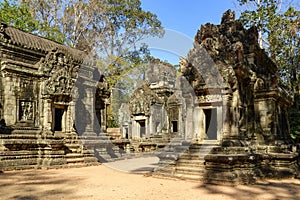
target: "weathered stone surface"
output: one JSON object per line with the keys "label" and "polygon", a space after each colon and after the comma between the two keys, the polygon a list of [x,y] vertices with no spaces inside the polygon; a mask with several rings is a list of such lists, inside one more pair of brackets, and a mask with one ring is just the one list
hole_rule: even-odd
{"label": "weathered stone surface", "polygon": [[29,168],[43,168],[97,164],[97,160],[93,156],[84,146],[78,135],[98,135],[106,131],[106,107],[109,95],[107,84],[104,77],[100,75],[93,62],[86,53],[28,33],[1,23],[0,34],[0,60],[1,64],[0,93],[0,170],[22,169]]}
{"label": "weathered stone surface", "polygon": [[[291,96],[279,86],[278,81],[277,67],[262,49],[257,45],[257,32],[254,27],[246,31],[239,21],[234,20],[235,13],[229,10],[224,13],[221,25],[206,24],[202,26],[195,37],[194,48],[189,53],[182,69],[183,73],[194,89],[197,96],[200,109],[206,106],[217,109],[217,123],[223,123],[219,130],[218,138],[220,142],[220,147],[213,150],[211,154],[205,157],[206,167],[206,183],[226,183],[230,184],[251,183],[258,178],[270,176],[279,178],[285,176],[294,176],[299,169],[295,162],[298,158],[298,153],[293,152],[293,143],[289,135],[289,125],[287,115],[292,102]],[[221,82],[212,83],[214,73],[208,72],[212,66],[207,64],[202,55],[197,54],[203,47],[215,64],[222,78]],[[193,73],[198,66],[193,66],[193,63],[200,63],[200,73]],[[202,70],[202,65],[210,67],[206,70]],[[204,81],[198,77],[205,77]]]}
{"label": "weathered stone surface", "polygon": [[[205,158],[204,173],[193,173],[202,177],[205,182],[216,184],[246,184],[253,183],[258,179],[266,177],[278,178],[295,176],[299,171],[299,167],[297,163],[299,159],[298,150],[290,137],[288,114],[292,101],[290,94],[279,86],[279,78],[277,72],[277,67],[264,50],[260,48],[257,41],[258,35],[257,30],[253,27],[247,30],[243,28],[242,24],[234,19],[235,15],[230,9],[224,13],[220,26],[208,23],[201,26],[195,37],[194,46],[189,52],[186,58],[180,57],[181,76],[189,83],[181,82],[181,95],[171,96],[168,102],[171,106],[176,100],[182,105],[176,108],[184,108],[179,116],[183,118],[185,128],[181,130],[186,139],[191,137],[193,142],[204,144],[208,139],[218,141],[220,146],[212,148]],[[163,174],[176,175],[176,167],[184,157],[177,154],[175,161],[170,162],[170,166],[159,170]],[[189,90],[187,85],[192,86],[193,96]],[[197,159],[192,158],[186,167]],[[168,160],[167,156],[172,154],[167,154],[163,159]],[[186,172],[192,171],[188,168]]]}

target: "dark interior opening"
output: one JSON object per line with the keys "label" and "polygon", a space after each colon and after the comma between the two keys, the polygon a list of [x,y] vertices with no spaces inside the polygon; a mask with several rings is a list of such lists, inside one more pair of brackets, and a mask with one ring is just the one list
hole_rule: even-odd
{"label": "dark interior opening", "polygon": [[178,122],[176,121],[172,121],[172,132],[176,133],[177,131],[178,133]]}
{"label": "dark interior opening", "polygon": [[128,134],[129,130],[128,132],[128,127],[126,127],[125,130],[125,138],[128,139],[129,139],[129,132]]}
{"label": "dark interior opening", "polygon": [[64,113],[64,109],[60,108],[55,108],[55,109],[54,113],[55,111],[54,124],[55,122],[54,127],[54,131],[62,131],[62,118]]}
{"label": "dark interior opening", "polygon": [[215,109],[204,109],[205,119],[205,123],[207,139],[216,140],[217,138],[217,110]]}
{"label": "dark interior opening", "polygon": [[136,121],[139,123],[140,127],[140,137],[141,137],[146,134],[146,127],[145,120],[138,120],[140,121]]}

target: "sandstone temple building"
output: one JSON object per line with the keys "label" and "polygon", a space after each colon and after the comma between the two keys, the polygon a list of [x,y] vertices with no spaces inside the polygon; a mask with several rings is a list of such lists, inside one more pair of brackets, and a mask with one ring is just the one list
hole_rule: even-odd
{"label": "sandstone temple building", "polygon": [[174,155],[178,150],[175,145],[170,153],[160,155],[162,167],[155,172],[155,174],[190,179],[202,179],[209,183],[226,183],[233,184],[254,182],[257,178],[293,176],[298,173],[299,169],[298,163],[299,159],[297,148],[290,136],[288,115],[292,102],[292,96],[279,85],[279,78],[277,72],[277,67],[264,50],[258,46],[258,31],[253,27],[247,30],[242,26],[241,22],[235,20],[235,14],[230,10],[224,13],[220,25],[206,24],[202,26],[195,36],[194,48],[190,50],[186,58],[180,58],[180,73],[176,74],[166,67],[152,66],[148,69],[145,84],[136,89],[129,103],[129,108],[131,119],[132,138],[155,138],[159,137],[175,139],[182,150],[184,144],[190,145],[183,154]]}
{"label": "sandstone temple building", "polygon": [[290,136],[288,115],[293,99],[289,92],[280,87],[276,64],[269,58],[267,53],[258,46],[258,34],[256,28],[245,29],[235,17],[235,13],[229,10],[223,14],[220,25],[207,23],[198,30],[194,40],[194,46],[185,57],[180,57],[180,71],[156,61],[150,64],[145,74],[145,80],[136,87],[127,104],[122,104],[119,114],[120,127],[113,130],[117,132],[111,135],[107,129],[106,110],[110,102],[110,92],[104,76],[99,72],[92,57],[83,52],[25,32],[1,23],[0,36],[0,170],[67,166],[96,164],[97,160],[102,162],[132,153],[154,151],[160,159],[159,166],[152,174],[158,176],[169,176],[185,179],[202,180],[208,183],[227,184],[252,183],[261,178],[270,177],[277,178],[294,176],[299,173],[299,149]]}
{"label": "sandstone temple building", "polygon": [[97,161],[87,150],[77,136],[98,136],[106,130],[106,107],[108,103],[109,92],[103,76],[98,71],[93,60],[86,53],[28,33],[1,23],[0,28],[0,112],[1,123],[0,132],[0,170],[71,165],[78,162],[82,164],[93,163]]}

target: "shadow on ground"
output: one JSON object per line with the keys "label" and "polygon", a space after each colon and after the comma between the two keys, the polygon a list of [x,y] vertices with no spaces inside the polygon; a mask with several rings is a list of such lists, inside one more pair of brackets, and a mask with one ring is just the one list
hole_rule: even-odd
{"label": "shadow on ground", "polygon": [[257,182],[256,184],[252,185],[225,186],[204,184],[202,184],[197,188],[204,190],[209,194],[220,194],[224,196],[230,197],[230,198],[239,200],[240,199],[246,199],[244,200],[250,199],[252,200],[257,199],[264,199],[281,200],[285,199],[292,200],[299,200],[300,198],[299,188],[300,188],[300,179],[286,179],[284,180],[268,180]]}
{"label": "shadow on ground", "polygon": [[69,184],[71,186],[82,179],[79,177],[74,177],[74,179],[67,176],[61,176],[52,171],[52,172],[45,170],[26,170],[24,171],[20,171],[8,172],[0,173],[0,190],[1,198],[12,200],[35,200],[47,197],[47,199],[54,199],[59,196],[69,195],[75,192],[72,187],[62,187]]}

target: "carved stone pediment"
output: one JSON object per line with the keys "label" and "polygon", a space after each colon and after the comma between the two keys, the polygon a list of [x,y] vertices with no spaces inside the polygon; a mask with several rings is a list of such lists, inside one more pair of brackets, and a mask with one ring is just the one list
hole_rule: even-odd
{"label": "carved stone pediment", "polygon": [[77,77],[77,73],[79,68],[78,64],[74,62],[72,58],[61,51],[56,49],[55,49],[48,53],[46,57],[41,59],[42,60],[38,63],[39,67],[39,72],[41,76],[45,77],[45,85],[42,91],[44,95],[70,95],[72,91],[75,81]]}
{"label": "carved stone pediment", "polygon": [[136,89],[132,96],[131,97],[129,107],[129,109],[131,113],[131,115],[140,115],[138,114],[149,115],[150,113],[150,109],[151,105],[158,104],[162,104],[161,100],[158,97],[150,88],[149,85],[146,84],[141,87]]}

